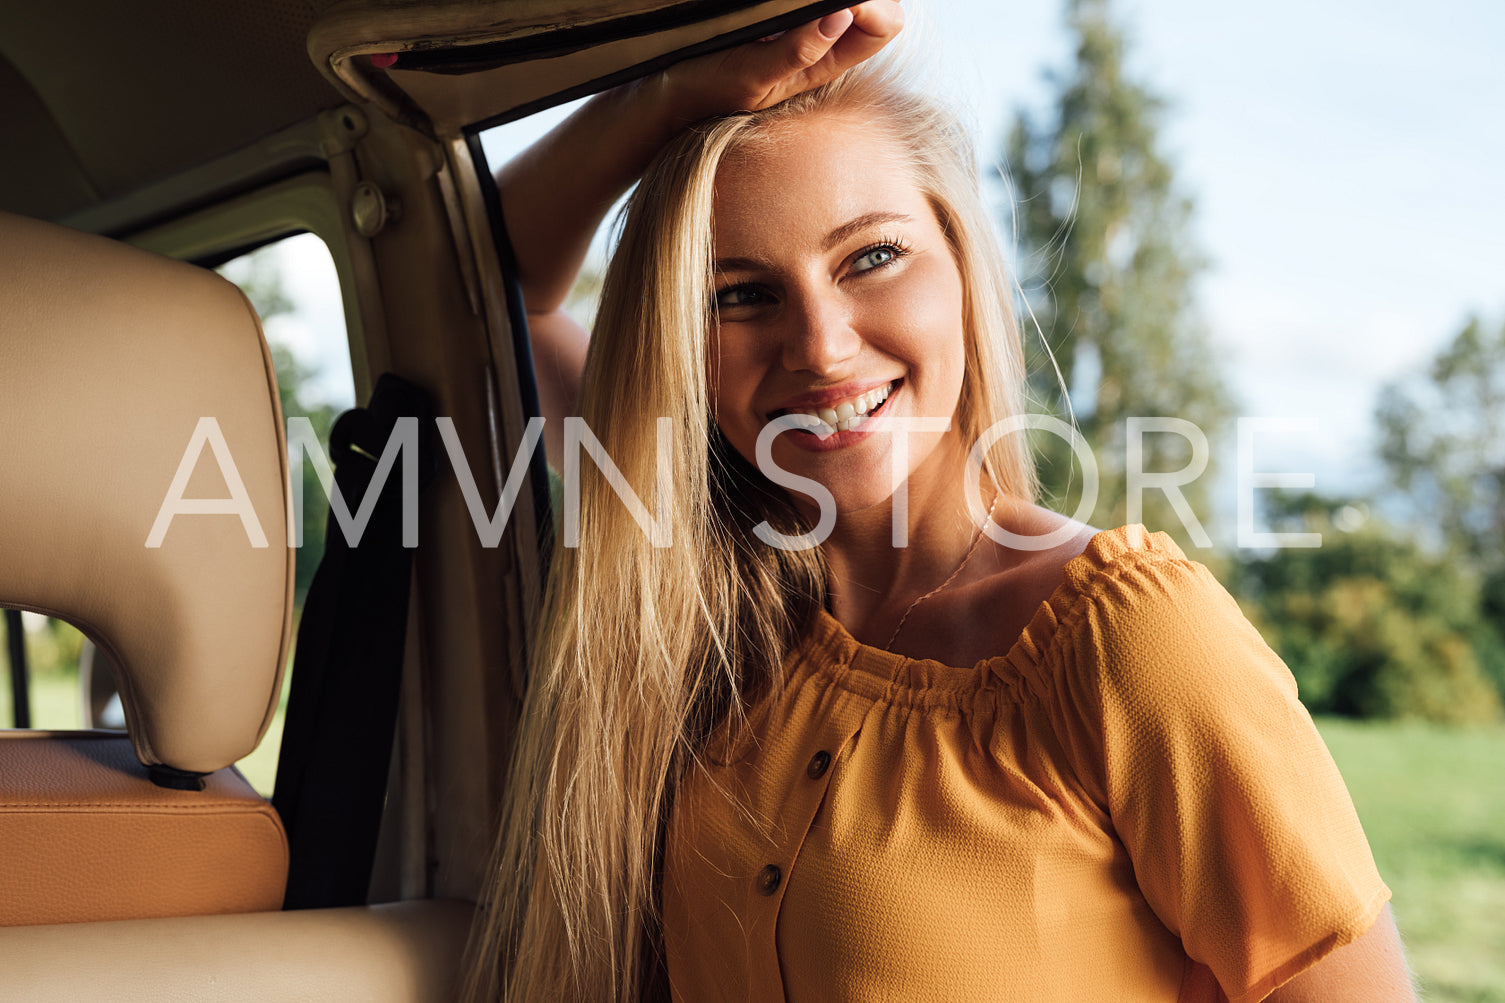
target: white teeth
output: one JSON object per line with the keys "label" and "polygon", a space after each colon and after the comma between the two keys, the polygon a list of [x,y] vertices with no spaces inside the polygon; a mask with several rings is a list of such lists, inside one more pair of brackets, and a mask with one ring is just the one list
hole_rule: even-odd
{"label": "white teeth", "polygon": [[859,396],[854,403],[855,413],[859,415],[866,415],[880,405],[888,397],[890,388],[889,384],[873,389]]}
{"label": "white teeth", "polygon": [[822,408],[809,411],[792,411],[788,413],[806,414],[816,418],[839,433],[858,428],[867,420],[867,416],[884,402],[890,394],[893,384],[886,384],[863,393],[849,401],[843,402],[835,408]]}

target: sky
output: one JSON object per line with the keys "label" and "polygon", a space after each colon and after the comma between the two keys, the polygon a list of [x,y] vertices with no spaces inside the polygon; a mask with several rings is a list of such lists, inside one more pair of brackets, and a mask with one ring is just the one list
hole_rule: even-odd
{"label": "sky", "polygon": [[[1114,8],[1130,39],[1130,72],[1169,102],[1160,141],[1176,168],[1178,183],[1196,202],[1193,231],[1211,263],[1198,288],[1198,300],[1244,414],[1314,419],[1314,431],[1273,447],[1288,469],[1315,472],[1319,489],[1362,492],[1377,479],[1371,432],[1375,394],[1384,382],[1418,373],[1472,312],[1505,323],[1505,191],[1498,182],[1505,159],[1505,133],[1495,125],[1505,111],[1505,74],[1497,51],[1505,41],[1505,4],[1451,0],[1430,4],[1268,1],[1259,5],[1222,5],[1173,0],[1126,0]],[[997,150],[1014,107],[1046,108],[1050,93],[1040,68],[1068,66],[1070,54],[1059,6],[1031,6],[1029,13],[975,0],[948,0],[925,11],[962,93],[972,95],[986,149]]]}
{"label": "sky", "polygon": [[[1375,393],[1387,381],[1418,372],[1472,312],[1505,324],[1505,130],[1497,125],[1505,114],[1505,4],[1483,0],[1437,0],[1431,3],[1269,0],[1257,5],[1211,4],[1189,0],[1121,0],[1113,10],[1128,34],[1130,73],[1168,102],[1160,139],[1182,190],[1195,199],[1194,235],[1211,262],[1198,287],[1198,302],[1243,415],[1309,419],[1308,432],[1268,435],[1256,444],[1258,469],[1311,472],[1319,490],[1358,494],[1378,483],[1371,430]],[[1068,68],[1071,54],[1062,3],[1000,4],[993,0],[906,0],[910,33],[935,67],[939,89],[975,123],[984,155],[997,161],[1014,109],[1048,110],[1051,91],[1043,71]],[[548,119],[496,129],[485,140],[494,165],[541,132]],[[1234,469],[1232,433],[1214,447],[1227,470]]]}
{"label": "sky", "polygon": [[1373,478],[1371,427],[1375,393],[1385,381],[1418,373],[1473,311],[1505,324],[1505,194],[1497,180],[1505,163],[1505,134],[1495,125],[1505,107],[1505,74],[1497,52],[1505,38],[1505,4],[1452,0],[1423,4],[1272,1],[1238,10],[1167,0],[1142,0],[1130,8],[1143,74],[1174,103],[1166,135],[1184,186],[1197,199],[1196,233],[1214,263],[1201,286],[1201,303],[1247,412],[1317,419],[1311,467],[1331,490],[1357,489]]}

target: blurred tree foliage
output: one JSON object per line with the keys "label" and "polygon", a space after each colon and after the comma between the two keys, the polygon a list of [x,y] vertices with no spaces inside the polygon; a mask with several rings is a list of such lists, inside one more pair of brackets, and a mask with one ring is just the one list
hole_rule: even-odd
{"label": "blurred tree foliage", "polygon": [[1323,546],[1313,550],[1286,550],[1241,562],[1234,588],[1254,605],[1251,615],[1297,677],[1303,700],[1314,710],[1362,717],[1421,718],[1450,724],[1499,721],[1505,699],[1505,402],[1505,325],[1492,330],[1473,317],[1423,372],[1385,387],[1376,412],[1381,456],[1394,490],[1385,503],[1396,502],[1405,526],[1387,526],[1374,520],[1354,530],[1353,505],[1312,495],[1266,495],[1269,518],[1288,527],[1323,532]]}
{"label": "blurred tree foliage", "polygon": [[1476,563],[1494,577],[1505,568],[1505,322],[1492,329],[1474,316],[1433,360],[1427,374],[1389,384],[1382,393],[1376,415],[1381,435],[1381,455],[1394,485],[1409,504],[1411,518],[1426,529],[1452,553]]}
{"label": "blurred tree foliage", "polygon": [[[1474,318],[1433,362],[1428,373],[1387,387],[1378,414],[1385,467],[1411,510],[1405,528],[1370,517],[1361,504],[1314,495],[1264,494],[1268,519],[1275,529],[1323,533],[1323,547],[1241,555],[1229,583],[1272,646],[1286,659],[1311,710],[1358,717],[1417,718],[1450,723],[1498,721],[1505,695],[1505,324],[1493,330]],[[1022,286],[1043,339],[1026,337],[1034,401],[1060,415],[1074,405],[1077,423],[1095,452],[1102,478],[1097,518],[1125,520],[1127,418],[1167,416],[1190,420],[1214,443],[1232,408],[1207,337],[1192,308],[1193,284],[1205,262],[1188,237],[1191,201],[1180,192],[1156,138],[1165,105],[1125,72],[1125,36],[1110,14],[1110,0],[1068,0],[1068,23],[1075,39],[1075,61],[1068,74],[1053,78],[1057,97],[1046,119],[1017,114],[1008,142]],[[1064,443],[1043,436],[1038,443],[1045,492],[1073,509],[1081,486]],[[1178,434],[1146,435],[1142,470],[1168,473],[1186,466],[1191,452]],[[1163,494],[1146,492],[1144,522],[1188,540]],[[1210,472],[1183,489],[1195,512],[1205,512]]]}
{"label": "blurred tree foliage", "polygon": [[[313,397],[309,390],[319,373],[300,359],[288,345],[269,335],[268,339],[285,419],[298,416],[308,418],[327,453],[330,430],[339,413],[338,409]],[[275,318],[292,313],[295,308],[284,287],[281,271],[273,254],[274,245],[230,261],[218,271],[242,288],[261,318],[264,327],[275,329]],[[295,606],[300,610],[324,549],[328,503],[316,478],[306,466],[304,481],[304,543],[297,553],[295,575]]]}
{"label": "blurred tree foliage", "polygon": [[[308,417],[320,443],[327,455],[330,429],[341,411],[325,403],[307,401],[306,385],[317,374],[304,364],[284,345],[272,345],[272,352],[285,418],[299,416]],[[294,604],[300,610],[324,550],[328,505],[328,500],[312,471],[306,464],[303,488],[305,520],[303,542],[296,556]]]}
{"label": "blurred tree foliage", "polygon": [[1315,495],[1271,492],[1265,498],[1268,518],[1279,529],[1322,532],[1323,546],[1311,549],[1286,549],[1241,561],[1230,583],[1270,645],[1285,658],[1297,680],[1303,702],[1315,712],[1372,718],[1415,718],[1454,724],[1499,721],[1505,689],[1505,642],[1484,613],[1483,576],[1474,565],[1437,554],[1408,533],[1362,515],[1362,505]]}
{"label": "blurred tree foliage", "polygon": [[1505,695],[1505,657],[1498,654],[1505,631],[1505,321],[1493,327],[1475,315],[1466,321],[1451,342],[1434,357],[1426,371],[1391,383],[1383,389],[1376,412],[1381,456],[1393,487],[1418,535],[1442,553],[1449,565],[1466,570],[1478,582],[1475,609],[1480,632],[1494,643],[1474,642],[1498,691]]}
{"label": "blurred tree foliage", "polygon": [[[1192,312],[1192,282],[1205,263],[1188,236],[1192,202],[1177,190],[1171,165],[1157,147],[1163,101],[1125,74],[1125,36],[1110,15],[1108,0],[1070,0],[1067,19],[1076,43],[1074,66],[1066,77],[1051,77],[1058,93],[1050,119],[1041,122],[1021,111],[1014,120],[1006,151],[1013,187],[1013,226],[1020,253],[1021,284],[1044,341],[1026,332],[1033,398],[1050,413],[1067,414],[1061,386],[1069,388],[1078,426],[1094,450],[1102,477],[1097,516],[1113,523],[1125,521],[1125,438],[1127,417],[1170,416],[1192,421],[1214,442],[1232,409],[1205,331]],[[1066,445],[1051,436],[1038,441],[1045,492],[1074,510],[1082,478],[1071,470]],[[1188,441],[1174,433],[1145,434],[1143,471],[1171,473],[1185,468],[1192,458]],[[1144,521],[1189,543],[1162,492],[1145,491]],[[1210,470],[1182,490],[1201,520],[1206,518]]]}
{"label": "blurred tree foliage", "polygon": [[[25,619],[24,633],[26,658],[29,675],[33,677],[76,672],[84,636],[74,627],[65,621],[53,618],[34,618],[28,615]],[[9,643],[7,618],[0,616],[0,658],[4,657]],[[9,686],[6,682],[5,686],[8,697]]]}

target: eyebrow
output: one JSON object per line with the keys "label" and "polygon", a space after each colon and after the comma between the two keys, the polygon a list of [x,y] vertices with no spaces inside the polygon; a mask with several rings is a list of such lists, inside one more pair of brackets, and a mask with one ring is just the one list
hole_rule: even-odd
{"label": "eyebrow", "polygon": [[907,214],[883,211],[877,211],[861,215],[839,226],[828,234],[823,244],[823,249],[828,251],[851,237],[872,226],[887,223],[909,223],[912,218]]}
{"label": "eyebrow", "polygon": [[[888,211],[874,211],[855,217],[832,230],[823,240],[822,249],[827,252],[857,234],[871,227],[887,223],[909,223],[913,218],[906,214]],[[757,258],[741,257],[729,257],[716,260],[713,265],[714,272],[767,270],[770,266],[768,262]]]}

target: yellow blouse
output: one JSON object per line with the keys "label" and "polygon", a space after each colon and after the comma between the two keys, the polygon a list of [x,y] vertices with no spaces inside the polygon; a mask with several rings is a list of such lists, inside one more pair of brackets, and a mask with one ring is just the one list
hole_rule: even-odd
{"label": "yellow blouse", "polygon": [[1168,537],[1129,527],[1096,535],[1008,653],[965,669],[909,658],[859,644],[825,613],[788,661],[784,691],[752,709],[749,732],[734,749],[711,750],[679,786],[666,847],[663,898],[668,974],[676,1001],[1169,1001],[1253,1001],[1368,929],[1388,899],[1340,776],[1298,698],[1293,678],[1205,568],[1187,559]]}

